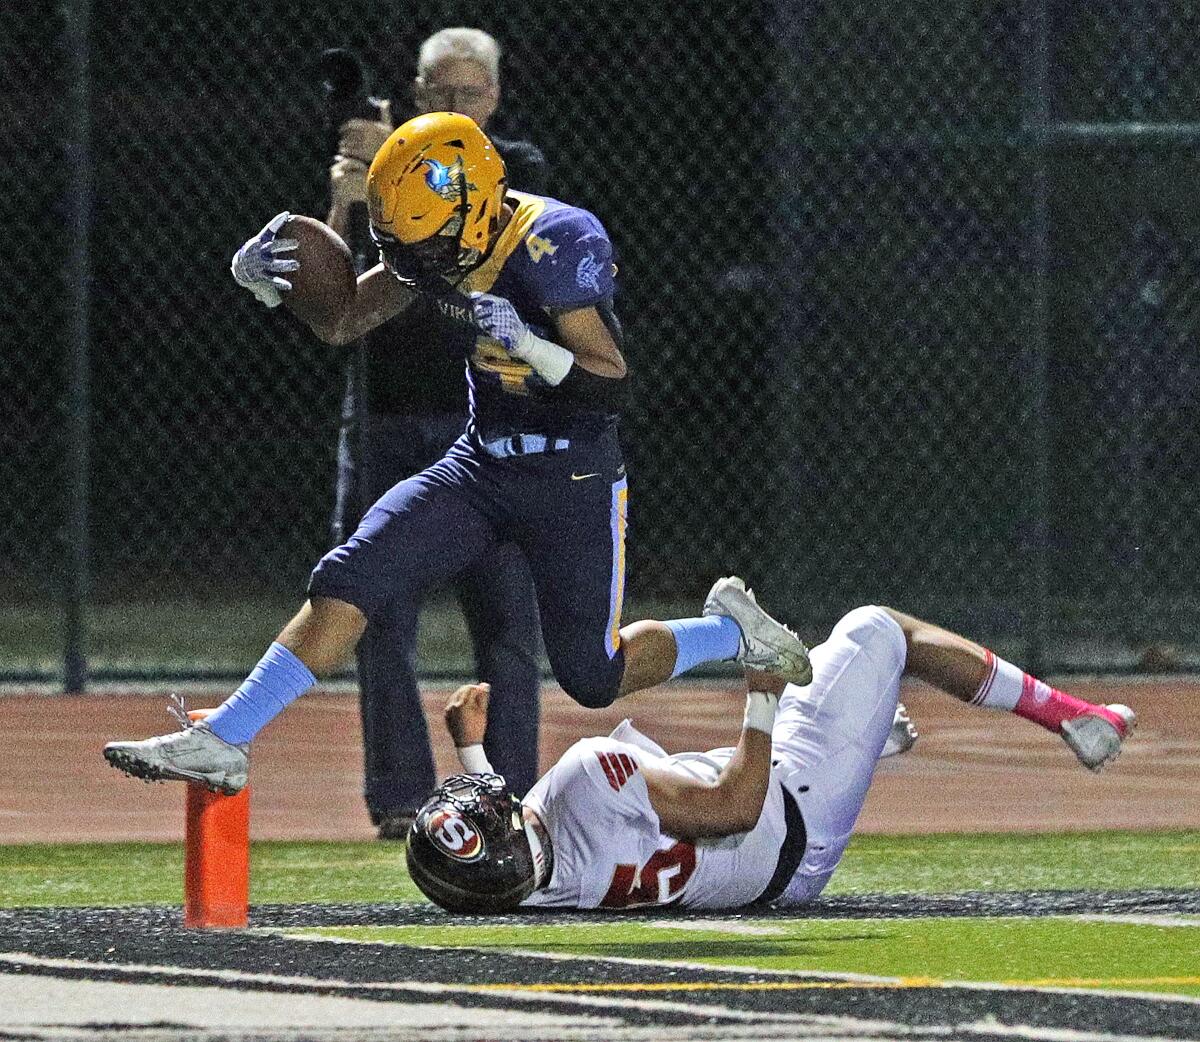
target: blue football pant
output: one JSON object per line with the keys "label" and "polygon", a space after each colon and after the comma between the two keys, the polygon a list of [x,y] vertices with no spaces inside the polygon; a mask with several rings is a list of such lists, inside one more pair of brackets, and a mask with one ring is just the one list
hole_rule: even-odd
{"label": "blue football pant", "polygon": [[369,620],[386,611],[393,601],[415,598],[481,558],[504,539],[516,543],[529,563],[537,596],[547,654],[560,685],[581,704],[594,707],[611,704],[618,692],[624,664],[618,633],[625,575],[626,482],[615,430],[592,441],[574,444],[566,451],[500,459],[489,457],[466,435],[434,466],[392,488],[372,507],[351,539],[325,556],[313,572],[309,594],[335,598],[356,605]]}

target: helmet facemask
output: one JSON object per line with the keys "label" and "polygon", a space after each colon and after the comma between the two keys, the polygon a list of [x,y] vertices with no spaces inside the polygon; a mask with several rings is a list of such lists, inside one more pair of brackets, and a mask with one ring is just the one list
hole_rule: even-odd
{"label": "helmet facemask", "polygon": [[520,802],[509,792],[503,778],[493,774],[455,776],[446,780],[419,809],[409,834],[407,858],[411,878],[427,897],[449,911],[472,913],[512,911],[544,880],[548,867],[539,843],[534,851]]}
{"label": "helmet facemask", "polygon": [[[401,283],[423,291],[437,293],[444,292],[446,286],[455,287],[481,263],[485,256],[500,218],[505,185],[502,165],[495,201],[486,197],[476,200],[480,210],[469,238],[479,240],[475,245],[468,245],[466,230],[471,227],[472,191],[479,195],[476,185],[469,181],[463,157],[451,164],[442,163],[420,152],[405,170],[409,178],[426,166],[422,181],[445,202],[453,200],[454,210],[436,232],[414,242],[406,242],[371,222],[370,231],[385,266]],[[486,221],[486,242],[477,228],[481,219]]]}

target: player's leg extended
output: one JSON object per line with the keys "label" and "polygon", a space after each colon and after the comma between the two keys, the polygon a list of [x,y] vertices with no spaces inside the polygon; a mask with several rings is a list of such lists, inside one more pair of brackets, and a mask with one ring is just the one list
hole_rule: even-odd
{"label": "player's leg extended", "polygon": [[665,621],[639,621],[622,629],[620,635],[625,650],[626,666],[619,693],[623,695],[664,682],[707,662],[740,661],[748,668],[764,670],[791,682],[806,683],[812,678],[807,649],[795,634],[764,611],[741,579],[732,576],[717,580],[706,599],[702,617]]}
{"label": "player's leg extended", "polygon": [[540,690],[538,607],[529,566],[516,544],[506,543],[496,546],[462,574],[458,583],[459,596],[475,650],[478,678],[492,685],[483,749],[496,772],[504,776],[514,794],[522,798],[537,779]]}
{"label": "player's leg extended", "polygon": [[775,681],[775,689],[781,696],[772,736],[778,774],[796,800],[806,824],[807,844],[804,859],[781,900],[791,904],[803,903],[817,895],[828,881],[841,858],[863,804],[881,752],[893,725],[906,654],[904,635],[898,623],[882,608],[861,607],[845,615],[835,626],[828,639],[812,650],[813,681],[804,687]]}
{"label": "player's leg extended", "polygon": [[627,488],[619,458],[613,453],[573,450],[557,459],[529,461],[542,475],[541,488],[529,483],[551,509],[534,514],[534,522],[518,533],[517,541],[529,564],[538,605],[544,642],[554,675],[567,694],[581,704],[593,708],[609,705],[617,697],[626,662],[620,628],[625,582],[625,540]]}
{"label": "player's leg extended", "polygon": [[352,538],[322,558],[310,581],[310,597],[239,689],[200,725],[142,742],[111,742],[104,750],[110,762],[134,776],[164,779],[199,780],[224,791],[238,791],[245,783],[246,745],[271,719],[316,682],[315,674],[335,668],[351,653],[363,632],[369,616],[396,598],[422,593],[429,585],[442,581],[478,557],[493,539],[491,527],[456,480],[458,466],[446,459],[432,469],[391,489],[368,513]]}
{"label": "player's leg extended", "polygon": [[908,649],[908,672],[971,705],[1012,712],[1060,735],[1084,765],[1098,771],[1119,756],[1123,740],[1131,734],[1137,721],[1134,712],[1123,704],[1095,705],[1056,689],[993,654],[990,650],[950,631],[896,611],[887,609],[904,631]]}
{"label": "player's leg extended", "polygon": [[535,488],[543,503],[550,503],[556,512],[522,534],[521,543],[534,575],[547,652],[557,679],[574,699],[592,708],[610,704],[615,698],[665,681],[705,662],[737,659],[803,682],[811,676],[806,649],[796,636],[762,610],[740,580],[730,577],[715,584],[705,603],[704,617],[669,622],[643,621],[621,628],[626,572],[625,540],[629,491],[614,441],[538,462],[541,481]]}

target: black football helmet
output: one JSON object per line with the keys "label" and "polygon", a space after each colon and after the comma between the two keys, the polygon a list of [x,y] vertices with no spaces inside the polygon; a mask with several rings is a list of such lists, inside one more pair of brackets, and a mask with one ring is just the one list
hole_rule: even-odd
{"label": "black football helmet", "polygon": [[494,773],[451,776],[420,806],[409,832],[406,855],[410,877],[428,898],[448,911],[466,913],[492,913],[514,910],[539,884],[545,867],[540,846],[535,855],[526,829],[520,801],[508,791],[504,778]]}

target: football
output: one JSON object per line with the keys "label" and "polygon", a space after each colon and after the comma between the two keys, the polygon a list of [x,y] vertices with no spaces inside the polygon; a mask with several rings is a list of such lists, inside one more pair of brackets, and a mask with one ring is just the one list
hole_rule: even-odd
{"label": "football", "polygon": [[278,256],[296,259],[300,265],[299,269],[284,276],[292,282],[292,291],[281,293],[285,305],[302,320],[315,325],[328,325],[339,315],[354,294],[356,275],[350,250],[341,237],[329,226],[311,217],[296,215],[287,220],[276,235],[280,239],[295,239],[298,243],[296,250]]}

